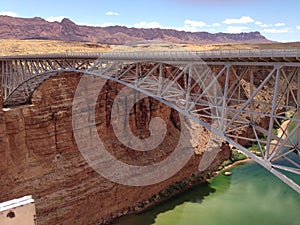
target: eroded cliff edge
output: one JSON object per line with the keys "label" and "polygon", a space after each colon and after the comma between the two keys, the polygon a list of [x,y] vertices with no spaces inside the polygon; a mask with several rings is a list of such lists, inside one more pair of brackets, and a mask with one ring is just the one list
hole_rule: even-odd
{"label": "eroded cliff edge", "polygon": [[[89,166],[77,148],[72,129],[72,102],[77,85],[82,75],[77,73],[66,73],[57,75],[44,83],[35,91],[32,97],[32,105],[0,110],[0,180],[0,202],[26,195],[32,195],[36,201],[38,224],[97,224],[107,222],[114,218],[127,213],[141,210],[203,181],[210,177],[219,164],[229,157],[230,153],[225,144],[214,162],[205,172],[198,172],[198,166],[202,156],[195,154],[181,171],[167,180],[158,184],[142,187],[132,187],[114,183],[102,177]],[[168,128],[168,136],[156,151],[142,152],[134,151],[125,147],[119,143],[114,135],[110,120],[110,113],[113,100],[121,86],[109,81],[98,96],[98,112],[96,117],[97,129],[107,149],[118,159],[131,164],[142,165],[163,160],[171,153],[179,134],[178,113],[165,105],[154,100],[147,98],[141,101],[133,108],[130,116],[131,128],[136,135],[142,137],[149,137],[149,130],[146,124],[153,117],[158,116],[164,119]],[[208,135],[207,131],[203,130],[196,150],[200,153],[204,150]],[[2,101],[2,96],[0,91],[0,101]]]}

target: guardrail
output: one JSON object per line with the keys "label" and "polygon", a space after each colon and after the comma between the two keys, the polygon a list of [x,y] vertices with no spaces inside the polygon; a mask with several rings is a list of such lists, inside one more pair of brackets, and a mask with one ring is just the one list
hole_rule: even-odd
{"label": "guardrail", "polygon": [[206,51],[208,50],[202,51],[176,51],[162,52],[164,51],[158,52],[113,52],[99,53],[99,58],[124,59],[150,59],[154,58],[155,59],[159,58],[164,59],[187,59],[196,60],[200,58],[206,59],[215,58],[261,58],[265,57],[270,58],[289,58],[300,57],[300,49],[252,49],[246,50],[248,49],[242,50],[214,50]]}
{"label": "guardrail", "polygon": [[238,50],[215,50],[193,51],[148,51],[142,52],[138,51],[134,52],[112,52],[90,53],[72,53],[58,54],[30,55],[8,56],[4,56],[0,57],[0,61],[3,61],[13,59],[70,59],[74,58],[81,59],[96,59],[100,58],[107,59],[120,59],[127,60],[125,59],[133,60],[162,59],[171,60],[173,59],[178,60],[183,59],[196,60],[200,58],[204,59],[219,58],[225,59],[228,58],[265,58],[263,57],[272,58],[300,58],[300,49],[242,49]]}

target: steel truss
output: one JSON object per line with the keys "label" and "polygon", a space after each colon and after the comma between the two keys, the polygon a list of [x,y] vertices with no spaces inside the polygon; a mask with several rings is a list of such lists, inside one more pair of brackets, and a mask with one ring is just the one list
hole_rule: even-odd
{"label": "steel truss", "polygon": [[[102,57],[96,60],[91,58],[37,59],[28,59],[24,58],[2,60],[2,86],[4,102],[4,106],[11,106],[29,103],[32,94],[37,87],[52,76],[68,71],[80,72],[102,77],[106,79],[115,81],[139,91],[164,103],[197,122],[263,166],[295,190],[300,193],[300,185],[293,181],[293,177],[300,174],[300,144],[299,140],[300,120],[300,62],[290,62],[278,60],[278,62],[238,60],[203,60],[189,60],[188,56],[178,60],[165,58],[154,60],[143,60],[131,57],[126,60],[126,53],[122,53],[122,58]],[[257,154],[250,152],[245,146],[256,146]]]}
{"label": "steel truss", "polygon": [[19,105],[23,104],[30,103],[31,96],[37,87],[47,80],[51,77],[60,73],[64,71],[76,71],[81,70],[83,71],[90,68],[95,59],[30,59],[14,59],[10,60],[5,60],[1,62],[2,78],[2,92],[4,100],[4,106],[10,106]]}

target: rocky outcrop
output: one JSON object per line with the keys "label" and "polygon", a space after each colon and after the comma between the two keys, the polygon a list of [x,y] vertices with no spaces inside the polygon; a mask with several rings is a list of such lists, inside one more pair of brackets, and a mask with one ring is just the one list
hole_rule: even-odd
{"label": "rocky outcrop", "polygon": [[[6,130],[6,125],[5,120],[4,113],[2,109],[2,88],[0,88],[0,102],[1,104],[0,109],[1,107],[0,114],[0,156],[1,154],[0,161],[0,174],[5,174],[7,167],[7,150],[9,149],[8,138]],[[2,183],[3,185],[4,181],[4,179],[3,181],[0,175],[1,184]]]}
{"label": "rocky outcrop", "polygon": [[146,41],[162,41],[180,44],[197,44],[220,43],[272,43],[258,32],[234,34],[220,33],[213,34],[206,32],[187,32],[168,29],[161,29],[157,28],[153,29],[144,29],[130,28],[119,26],[103,27],[81,26],[77,25],[70,20],[65,18],[60,22],[48,22],[41,18],[17,18],[6,16],[0,16],[0,39],[37,39],[56,40],[93,42],[107,44],[121,44]]}
{"label": "rocky outcrop", "polygon": [[[160,183],[153,185],[132,187],[115,183],[102,177],[90,167],[80,153],[74,139],[72,128],[72,103],[75,91],[81,76],[77,73],[65,73],[56,76],[45,82],[33,93],[31,105],[8,109],[0,109],[0,180],[0,202],[27,195],[32,195],[36,202],[38,224],[99,224],[110,221],[114,218],[132,212],[139,211],[186,189],[197,183],[203,182],[212,175],[217,166],[231,155],[225,144],[212,165],[205,172],[199,172],[198,167],[205,144],[207,132],[203,130],[196,151],[201,154],[194,155],[182,170],[170,178]],[[114,134],[110,120],[110,113],[113,100],[121,86],[115,83],[108,82],[99,95],[96,121],[99,134],[109,152],[118,159],[134,165],[146,165],[154,161],[159,162],[170,155],[180,132],[178,126],[178,116],[177,112],[157,101],[147,98],[137,104],[132,110],[129,121],[131,121],[133,133],[143,138],[149,136],[149,131],[146,124],[153,116],[159,116],[165,120],[168,130],[168,136],[164,141],[155,151],[141,152],[129,149],[120,144]],[[65,33],[72,32],[65,29]],[[41,19],[34,19],[38,22]]]}

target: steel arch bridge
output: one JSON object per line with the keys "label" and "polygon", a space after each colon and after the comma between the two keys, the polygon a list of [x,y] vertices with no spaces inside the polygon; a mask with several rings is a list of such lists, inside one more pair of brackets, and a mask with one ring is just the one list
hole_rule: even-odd
{"label": "steel arch bridge", "polygon": [[[4,107],[10,107],[30,103],[31,96],[38,86],[51,77],[64,72],[79,72],[102,77],[106,79],[115,81],[139,91],[168,105],[208,129],[217,137],[224,140],[257,162],[290,186],[300,194],[300,185],[294,179],[300,175],[300,144],[299,140],[300,122],[300,50],[296,49],[282,50],[270,50],[233,50],[190,52],[118,52],[88,54],[83,53],[56,55],[44,55],[12,56],[0,58],[2,83],[3,103]],[[257,150],[256,155],[244,147],[245,144],[255,146]]]}

